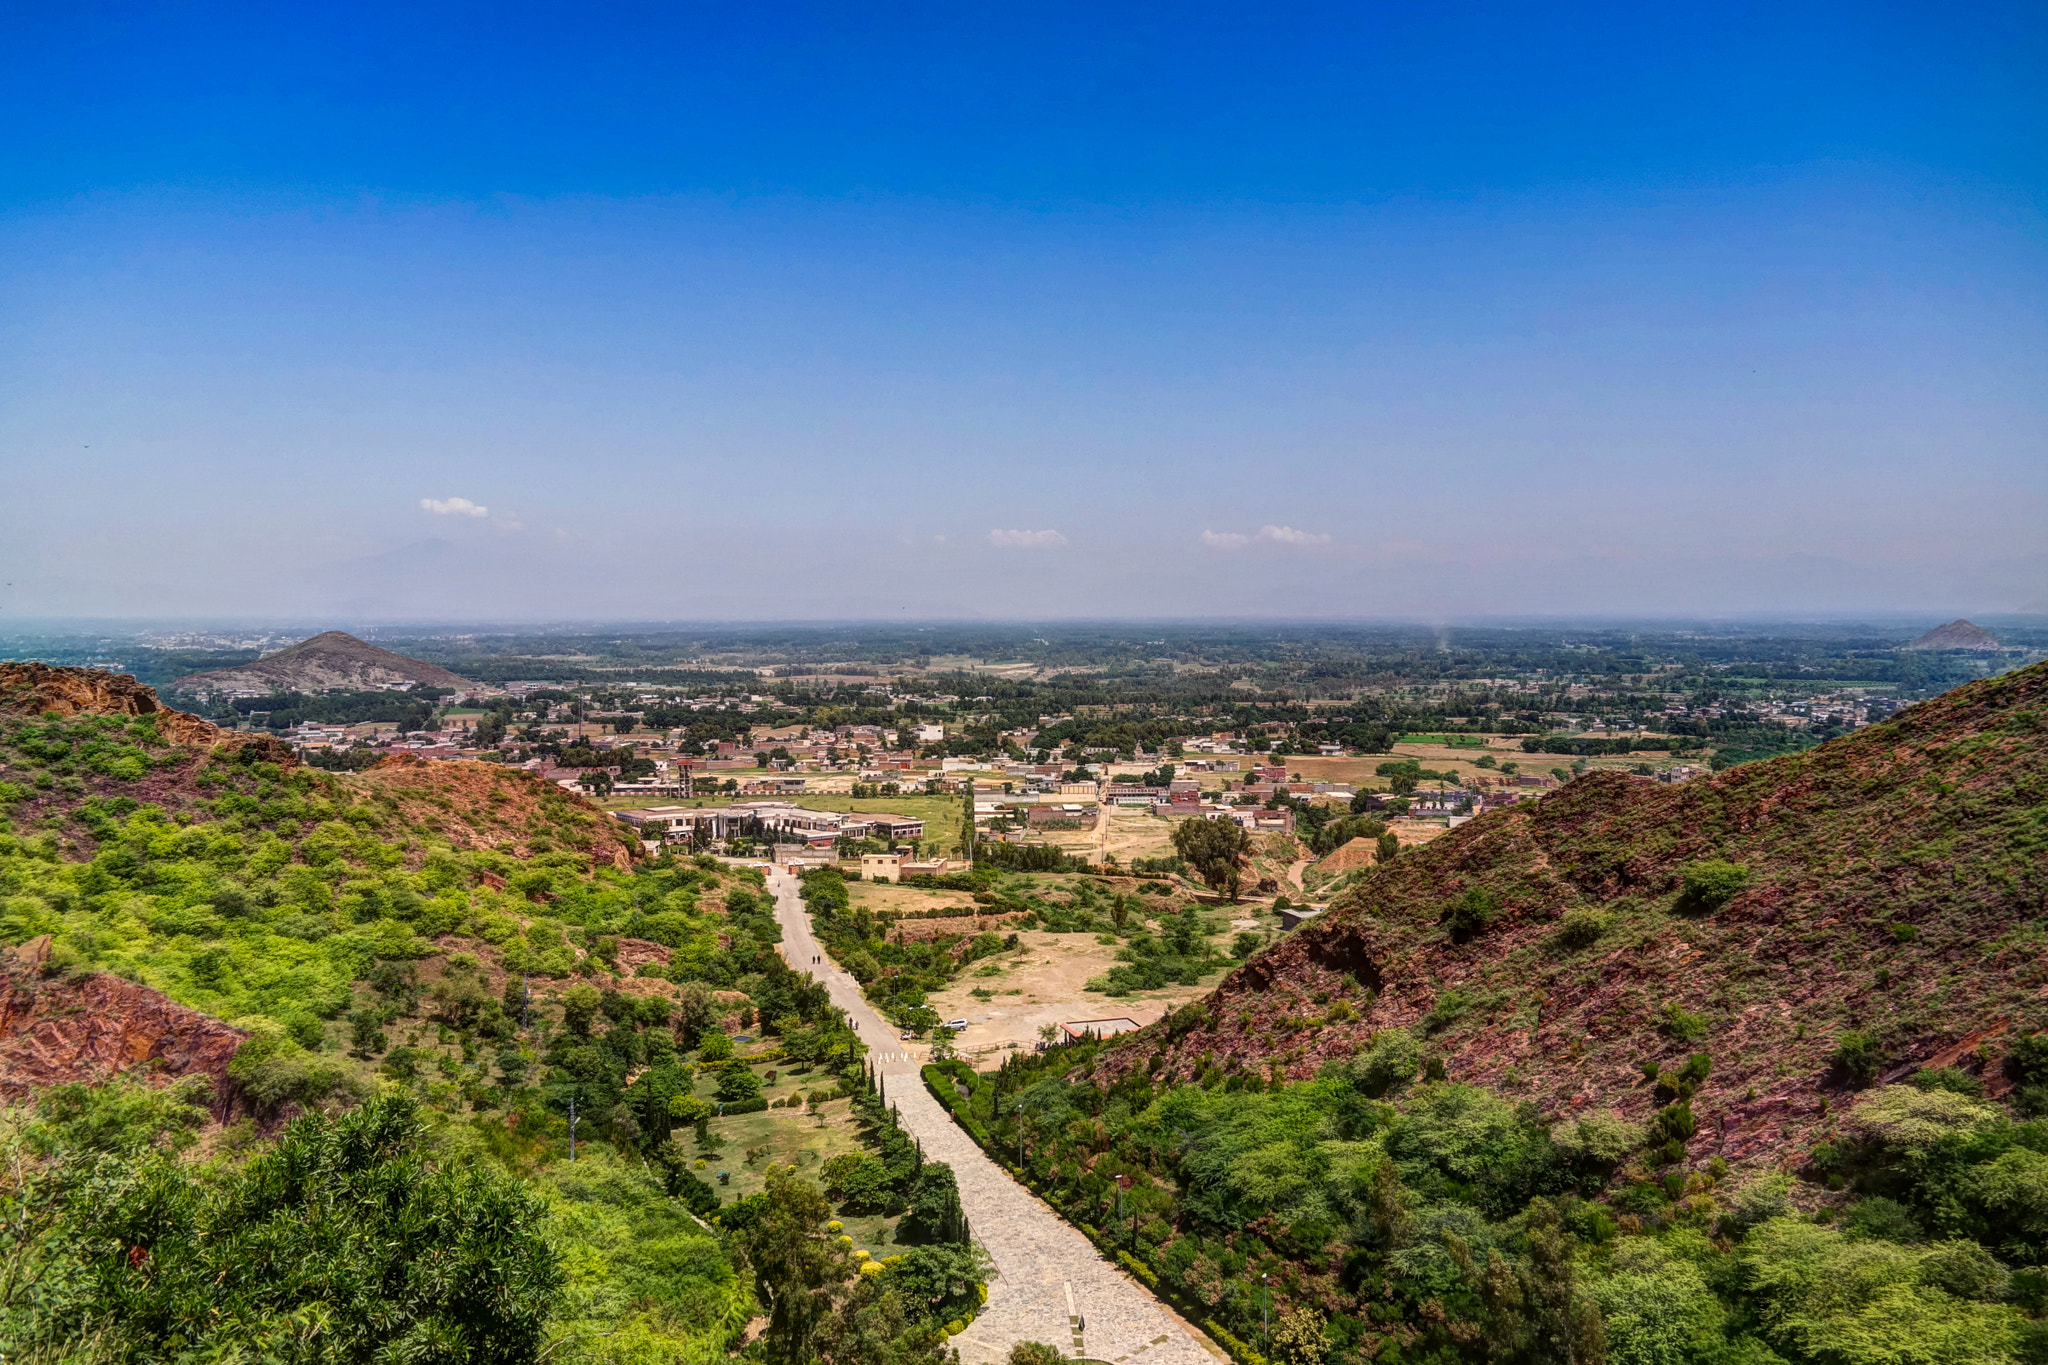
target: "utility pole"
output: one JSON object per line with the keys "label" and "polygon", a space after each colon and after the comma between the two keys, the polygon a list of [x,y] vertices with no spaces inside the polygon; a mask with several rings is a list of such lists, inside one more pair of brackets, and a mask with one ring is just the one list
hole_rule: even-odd
{"label": "utility pole", "polygon": [[526,973],[522,973],[522,994],[521,1027],[523,1031],[529,1026],[530,1004],[530,985],[529,978]]}
{"label": "utility pole", "polygon": [[1260,1276],[1264,1290],[1264,1298],[1262,1322],[1262,1336],[1265,1350],[1270,1354],[1270,1316],[1271,1300],[1269,1280],[1271,1274],[1265,1273]]}
{"label": "utility pole", "polygon": [[575,1162],[575,1149],[576,1131],[578,1122],[576,1106],[576,1098],[573,1092],[568,1096],[569,1112],[569,1151],[571,1163]]}

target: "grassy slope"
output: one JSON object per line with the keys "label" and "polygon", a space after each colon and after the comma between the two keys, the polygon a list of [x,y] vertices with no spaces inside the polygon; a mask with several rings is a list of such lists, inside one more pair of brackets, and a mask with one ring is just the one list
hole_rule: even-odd
{"label": "grassy slope", "polygon": [[[1162,1055],[1164,1070],[1188,1078],[1209,1061],[1258,1067],[1279,1056],[1295,1078],[1359,1049],[1381,1027],[1416,1028],[1453,1078],[1484,1081],[1551,1114],[1610,1107],[1640,1119],[1656,1106],[1640,1066],[1708,1050],[1714,1074],[1693,1104],[1704,1128],[1696,1159],[1719,1153],[1734,1164],[1774,1162],[1812,1141],[1844,1079],[1828,1062],[1837,1037],[1850,1028],[1875,1034],[1897,1072],[1961,1045],[2048,1025],[2040,951],[2048,878],[2048,664],[1963,687],[1841,741],[1671,788],[1613,773],[1587,777],[1535,803],[1488,815],[1350,886],[1326,916],[1226,979],[1198,1017],[1131,1037],[1102,1059],[1110,1077]],[[1717,912],[1693,915],[1677,904],[1683,866],[1718,857],[1750,868],[1751,886]],[[1474,887],[1495,894],[1502,913],[1463,943],[1444,924],[1450,906]],[[1577,952],[1559,945],[1559,920],[1582,908],[1609,916],[1606,936]],[[1673,1004],[1703,1019],[1705,1033],[1689,1042],[1665,1014]],[[1327,1019],[1337,999],[1357,1012],[1349,1021]]]}

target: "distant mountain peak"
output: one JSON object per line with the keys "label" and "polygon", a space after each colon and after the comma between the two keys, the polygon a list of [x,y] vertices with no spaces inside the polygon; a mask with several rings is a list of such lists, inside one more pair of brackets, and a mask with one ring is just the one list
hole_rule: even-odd
{"label": "distant mountain peak", "polygon": [[1989,632],[1967,620],[1961,618],[1930,630],[1902,647],[1907,650],[1996,650],[2002,648],[2000,641]]}
{"label": "distant mountain peak", "polygon": [[176,690],[241,695],[261,695],[276,691],[322,692],[337,690],[370,690],[416,684],[470,690],[478,685],[439,667],[374,646],[342,631],[330,630],[247,664],[189,675],[170,685]]}

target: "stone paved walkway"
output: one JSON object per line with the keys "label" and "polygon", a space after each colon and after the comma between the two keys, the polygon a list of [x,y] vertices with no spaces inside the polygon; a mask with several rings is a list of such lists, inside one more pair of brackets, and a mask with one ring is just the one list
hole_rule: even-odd
{"label": "stone paved walkway", "polygon": [[1074,1228],[988,1158],[922,1085],[919,1056],[906,1049],[863,997],[852,977],[834,966],[814,940],[792,876],[770,871],[785,959],[826,983],[834,1001],[854,1019],[882,1076],[884,1098],[896,1106],[903,1130],[921,1141],[928,1157],[952,1166],[973,1233],[997,1267],[984,1311],[955,1342],[963,1365],[1001,1365],[1016,1341],[1037,1341],[1058,1346],[1064,1354],[1133,1365],[1212,1365],[1223,1356],[1174,1317],[1144,1287],[1109,1262]]}

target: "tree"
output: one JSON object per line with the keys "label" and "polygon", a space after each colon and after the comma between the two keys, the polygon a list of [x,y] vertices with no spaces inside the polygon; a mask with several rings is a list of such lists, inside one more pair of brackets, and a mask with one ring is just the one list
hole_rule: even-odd
{"label": "tree", "polygon": [[899,1224],[898,1237],[906,1243],[966,1244],[969,1239],[968,1225],[959,1196],[957,1182],[949,1164],[926,1161],[913,1179],[906,1194],[911,1208]]}
{"label": "tree", "polygon": [[827,1193],[835,1196],[848,1209],[862,1210],[880,1208],[887,1200],[889,1192],[888,1170],[879,1159],[865,1152],[850,1152],[831,1158],[821,1169]]}
{"label": "tree", "polygon": [[318,1331],[320,1360],[364,1365],[400,1354],[419,1359],[513,1365],[535,1362],[565,1276],[545,1233],[546,1209],[514,1181],[481,1165],[454,1172],[436,1170],[425,1161],[426,1128],[409,1096],[378,1098],[335,1120],[314,1113],[291,1123],[274,1151],[200,1181],[162,1153],[135,1167],[101,1164],[82,1180],[64,1215],[81,1257],[71,1321],[47,1320],[52,1346],[92,1328],[111,1357],[161,1360],[188,1353],[213,1359],[291,1354],[310,1329]]}
{"label": "tree", "polygon": [[1175,827],[1172,837],[1177,854],[1196,871],[1207,886],[1223,892],[1235,902],[1241,885],[1241,869],[1249,858],[1251,842],[1248,832],[1232,820],[1186,819]]}
{"label": "tree", "polygon": [[679,1045],[686,1050],[694,1049],[717,1017],[717,1002],[711,987],[702,982],[693,981],[680,984],[675,995],[672,1022]]}
{"label": "tree", "polygon": [[744,1064],[735,1063],[727,1066],[720,1072],[716,1094],[719,1101],[726,1104],[743,1103],[761,1099],[763,1092],[763,1084],[760,1077]]}
{"label": "tree", "polygon": [[588,1037],[601,1001],[600,993],[593,987],[585,983],[579,983],[562,994],[564,1025],[571,1033],[581,1037]]}
{"label": "tree", "polygon": [[832,1210],[822,1194],[792,1168],[777,1164],[767,1167],[763,1194],[746,1201],[746,1225],[735,1239],[735,1246],[754,1277],[757,1296],[768,1311],[768,1325],[763,1338],[764,1355],[774,1365],[810,1365],[820,1357],[814,1343],[832,1312],[836,1293],[854,1274],[850,1259],[830,1237],[825,1226]]}
{"label": "tree", "polygon": [[1535,1365],[1597,1365],[1606,1358],[1604,1329],[1598,1305],[1577,1281],[1574,1257],[1577,1239],[1564,1230],[1559,1212],[1550,1199],[1532,1198],[1526,1211],[1528,1260],[1510,1263],[1498,1250],[1490,1250],[1483,1268],[1462,1239],[1444,1232],[1443,1242],[1467,1283],[1477,1292],[1486,1312],[1489,1352],[1497,1359],[1531,1362]]}

